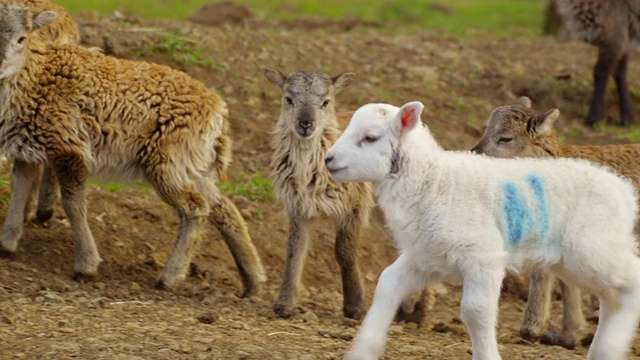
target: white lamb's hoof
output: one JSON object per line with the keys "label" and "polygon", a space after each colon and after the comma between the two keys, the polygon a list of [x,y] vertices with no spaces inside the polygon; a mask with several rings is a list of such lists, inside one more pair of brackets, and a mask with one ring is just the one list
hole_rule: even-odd
{"label": "white lamb's hoof", "polygon": [[371,354],[366,354],[358,353],[354,351],[350,351],[352,352],[347,353],[345,357],[345,360],[377,360],[380,358]]}

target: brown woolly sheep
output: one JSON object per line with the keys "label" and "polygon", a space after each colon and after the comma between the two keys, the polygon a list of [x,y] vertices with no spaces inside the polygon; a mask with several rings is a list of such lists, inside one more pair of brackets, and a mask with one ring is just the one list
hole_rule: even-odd
{"label": "brown woolly sheep", "polygon": [[616,84],[620,107],[620,125],[628,125],[634,120],[635,112],[628,86],[627,77],[628,57],[629,53],[640,41],[640,0],[556,0],[557,8],[566,28],[574,37],[597,46],[599,50],[598,60],[594,68],[594,89],[592,95],[590,107],[585,123],[589,125],[593,125],[605,116],[605,96],[609,79],[613,75]]}
{"label": "brown woolly sheep", "polygon": [[338,225],[335,253],[342,275],[344,301],[343,312],[346,317],[359,318],[363,311],[363,293],[357,257],[357,247],[361,229],[367,222],[373,202],[371,185],[361,183],[338,183],[332,180],[324,166],[324,154],[341,133],[336,117],[335,106],[335,95],[350,83],[355,74],[345,73],[330,77],[326,74],[313,72],[295,72],[287,76],[274,69],[264,69],[265,77],[282,90],[281,110],[272,141],[274,152],[272,156],[272,177],[277,198],[284,203],[290,224],[284,277],[278,298],[274,306],[275,313],[281,317],[288,317],[292,314],[309,241],[308,228],[311,221],[321,216],[330,217]]}
{"label": "brown woolly sheep", "polygon": [[[208,217],[218,228],[229,247],[238,267],[244,287],[244,296],[256,293],[265,278],[263,267],[249,236],[246,225],[233,203],[220,193],[215,183],[224,179],[231,154],[227,105],[220,96],[184,73],[165,66],[138,61],[121,60],[77,46],[52,44],[45,44],[32,35],[35,30],[52,22],[57,16],[54,11],[33,12],[19,2],[2,0],[0,4],[0,105],[0,152],[14,160],[14,190],[7,213],[12,214],[25,206],[28,191],[36,179],[38,165],[45,163],[51,166],[60,184],[63,207],[71,224],[76,245],[75,274],[80,277],[96,275],[101,259],[87,221],[87,182],[91,174],[133,176],[138,175],[150,182],[163,200],[176,209],[180,217],[178,236],[173,250],[156,283],[159,288],[172,285],[185,277],[190,259],[199,239],[203,220]],[[2,249],[15,251],[23,226],[10,227],[6,221],[0,233]]]}
{"label": "brown woolly sheep", "polygon": [[[492,156],[508,158],[515,157],[568,157],[583,158],[608,167],[631,180],[637,189],[640,189],[640,144],[608,145],[601,146],[577,145],[565,145],[560,143],[552,126],[560,114],[556,108],[545,112],[540,112],[531,108],[531,99],[522,96],[516,105],[497,107],[489,118],[487,127],[482,138],[472,151]],[[543,334],[549,315],[550,295],[554,279],[550,273],[542,268],[532,272],[527,306],[523,325],[520,332],[522,337],[529,339],[542,338],[543,343],[558,344],[568,348],[574,348],[585,322],[582,310],[582,302],[579,288],[561,282],[564,306],[564,321],[561,333],[550,331]]]}

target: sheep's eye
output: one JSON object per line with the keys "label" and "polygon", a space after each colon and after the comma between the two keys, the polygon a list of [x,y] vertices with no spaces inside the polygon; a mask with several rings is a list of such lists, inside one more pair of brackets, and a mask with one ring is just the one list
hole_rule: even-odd
{"label": "sheep's eye", "polygon": [[508,143],[512,141],[513,139],[511,138],[503,137],[498,140],[499,145],[501,143]]}
{"label": "sheep's eye", "polygon": [[362,141],[366,143],[372,143],[378,140],[379,138],[380,137],[370,136],[370,135],[363,138]]}
{"label": "sheep's eye", "polygon": [[22,44],[26,39],[26,37],[25,36],[21,36],[17,41],[18,44]]}
{"label": "sheep's eye", "polygon": [[327,99],[322,103],[321,107],[324,108],[331,102],[329,101],[331,100]]}
{"label": "sheep's eye", "polygon": [[293,106],[293,102],[292,98],[291,98],[287,96],[286,98],[285,96],[285,99],[287,103],[289,106]]}

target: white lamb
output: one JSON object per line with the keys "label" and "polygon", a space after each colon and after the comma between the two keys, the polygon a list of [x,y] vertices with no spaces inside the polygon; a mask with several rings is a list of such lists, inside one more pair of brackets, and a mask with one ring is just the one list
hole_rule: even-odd
{"label": "white lamb", "polygon": [[429,284],[463,278],[461,317],[470,334],[474,359],[500,359],[495,332],[500,288],[506,269],[520,270],[527,267],[546,266],[565,281],[584,286],[597,293],[601,302],[600,321],[587,359],[619,360],[625,358],[640,320],[640,260],[633,230],[637,208],[635,191],[628,181],[602,168],[582,160],[566,159],[499,159],[463,152],[443,151],[425,126],[418,126],[423,106],[420,102],[411,102],[400,108],[385,104],[368,104],[357,110],[346,130],[326,155],[325,163],[333,178],[339,181],[371,181],[391,232],[401,251],[400,257],[381,274],[371,307],[364,320],[348,359],[377,359],[382,356],[386,333],[403,298]]}

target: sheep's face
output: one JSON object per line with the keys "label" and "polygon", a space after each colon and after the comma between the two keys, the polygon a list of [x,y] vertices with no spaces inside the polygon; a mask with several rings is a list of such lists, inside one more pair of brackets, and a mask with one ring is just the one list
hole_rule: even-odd
{"label": "sheep's face", "polygon": [[535,157],[548,156],[556,149],[546,149],[545,145],[549,145],[550,141],[540,141],[542,137],[556,140],[552,125],[559,115],[559,111],[555,108],[541,114],[530,107],[531,103],[527,97],[521,97],[516,105],[498,107],[491,114],[488,120],[487,127],[480,141],[471,151],[496,157],[508,158],[515,157]]}
{"label": "sheep's face", "polygon": [[288,129],[303,138],[309,138],[316,134],[320,134],[329,123],[335,121],[335,94],[350,83],[355,74],[345,73],[331,77],[323,73],[307,72],[295,72],[286,77],[278,71],[273,69],[265,69],[265,75],[267,79],[282,89],[281,120]]}
{"label": "sheep's face", "polygon": [[0,5],[0,80],[11,76],[18,72],[24,65],[27,52],[27,47],[30,34],[36,29],[46,25],[53,21],[57,18],[57,14],[52,11],[46,11],[35,14],[31,13],[28,8],[3,1]]}
{"label": "sheep's face", "polygon": [[348,126],[330,150],[326,153],[325,164],[333,179],[340,181],[366,181],[379,182],[398,171],[399,163],[401,159],[400,146],[403,138],[420,123],[420,115],[424,107],[420,102],[411,102],[400,108],[386,104],[372,104],[364,105],[355,112]]}

